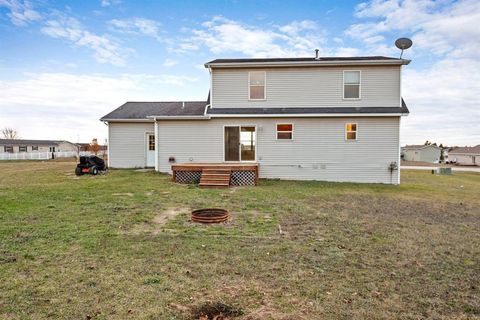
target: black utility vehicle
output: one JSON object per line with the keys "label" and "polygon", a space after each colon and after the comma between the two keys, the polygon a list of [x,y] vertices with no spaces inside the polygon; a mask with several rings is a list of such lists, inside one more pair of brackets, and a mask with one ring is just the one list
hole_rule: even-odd
{"label": "black utility vehicle", "polygon": [[96,175],[101,171],[106,171],[107,168],[104,161],[100,158],[96,156],[81,156],[80,158],[80,162],[77,166],[75,170],[75,174],[78,176],[85,174],[89,174]]}

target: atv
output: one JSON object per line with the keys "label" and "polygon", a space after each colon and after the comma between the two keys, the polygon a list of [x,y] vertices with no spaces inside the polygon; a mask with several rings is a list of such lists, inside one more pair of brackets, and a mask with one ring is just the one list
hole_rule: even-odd
{"label": "atv", "polygon": [[102,171],[103,172],[107,170],[104,160],[96,156],[81,156],[80,158],[80,162],[77,166],[75,170],[75,174],[78,176],[85,174],[97,175],[98,173]]}

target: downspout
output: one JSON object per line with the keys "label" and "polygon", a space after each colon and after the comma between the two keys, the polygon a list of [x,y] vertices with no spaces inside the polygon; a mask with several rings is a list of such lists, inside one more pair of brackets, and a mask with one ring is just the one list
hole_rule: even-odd
{"label": "downspout", "polygon": [[109,125],[108,121],[103,121],[103,122],[108,128],[108,132],[107,137],[108,135],[107,146],[107,168],[110,168],[110,145],[109,147],[110,140],[109,133],[110,133],[109,129]]}
{"label": "downspout", "polygon": [[213,108],[213,72],[211,67],[209,65],[208,68],[210,75],[210,107]]}
{"label": "downspout", "polygon": [[155,147],[155,158],[154,156],[155,164],[155,171],[159,172],[159,139],[158,134],[159,136],[158,122],[156,118],[154,118],[155,123],[154,126]]}

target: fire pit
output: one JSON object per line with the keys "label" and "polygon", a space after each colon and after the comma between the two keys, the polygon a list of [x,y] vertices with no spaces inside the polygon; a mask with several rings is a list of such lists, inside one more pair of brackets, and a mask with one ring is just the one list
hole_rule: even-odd
{"label": "fire pit", "polygon": [[219,223],[227,221],[229,217],[229,215],[228,211],[224,209],[210,208],[208,209],[201,209],[192,211],[191,218],[192,221],[202,223]]}

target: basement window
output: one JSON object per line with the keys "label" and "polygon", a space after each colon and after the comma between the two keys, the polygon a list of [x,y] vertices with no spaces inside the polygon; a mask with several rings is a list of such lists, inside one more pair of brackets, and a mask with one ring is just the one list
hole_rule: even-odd
{"label": "basement window", "polygon": [[249,72],[249,99],[252,100],[265,100],[266,94],[266,72],[264,71],[251,71],[253,72]]}
{"label": "basement window", "polygon": [[292,140],[293,138],[293,124],[277,124],[277,140]]}
{"label": "basement window", "polygon": [[27,152],[27,146],[19,146],[19,152]]}
{"label": "basement window", "polygon": [[358,127],[356,123],[347,123],[345,127],[345,139],[348,140],[357,140],[357,127]]}
{"label": "basement window", "polygon": [[360,71],[344,71],[343,76],[344,87],[343,90],[343,98],[346,99],[360,99],[360,91],[361,79],[361,75]]}

